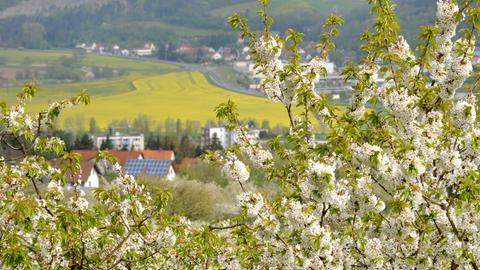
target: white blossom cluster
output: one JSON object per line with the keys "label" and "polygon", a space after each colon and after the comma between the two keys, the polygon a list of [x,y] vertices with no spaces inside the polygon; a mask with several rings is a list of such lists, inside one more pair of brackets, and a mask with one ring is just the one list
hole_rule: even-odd
{"label": "white blossom cluster", "polygon": [[358,73],[361,78],[365,81],[365,89],[358,91],[354,91],[351,98],[351,108],[348,113],[351,116],[356,119],[360,119],[363,115],[365,111],[365,107],[367,102],[371,99],[376,88],[376,81],[378,78],[378,66],[374,64],[363,64],[359,72]]}
{"label": "white blossom cluster", "polygon": [[[239,145],[227,150],[225,155],[210,153],[210,160],[222,165],[222,175],[241,185],[242,192],[238,197],[241,215],[214,224],[196,223],[167,213],[165,205],[168,195],[161,192],[155,197],[132,177],[124,174],[118,164],[114,165],[118,176],[111,188],[95,190],[93,202],[76,186],[73,193],[64,192],[63,185],[75,171],[69,167],[56,169],[43,157],[54,152],[73,164],[61,141],[46,139],[35,132],[39,124],[46,123],[72,101],[54,103],[44,115],[27,120],[23,106],[13,106],[1,118],[5,133],[19,147],[25,145],[26,155],[15,162],[0,158],[0,266],[4,269],[332,269],[478,269],[480,265],[480,127],[476,97],[472,95],[460,100],[454,96],[471,72],[473,38],[453,40],[459,20],[458,0],[439,0],[436,27],[438,31],[430,57],[417,59],[404,38],[392,30],[381,37],[390,42],[372,53],[355,72],[355,95],[345,115],[338,115],[314,92],[315,80],[325,72],[324,58],[315,58],[308,64],[283,66],[279,60],[283,44],[283,39],[265,34],[253,43],[253,55],[260,72],[265,75],[262,85],[268,97],[289,107],[297,105],[308,110],[302,114],[289,111],[292,127],[284,141],[271,141],[280,162],[273,162],[273,155],[241,128],[237,132]],[[278,185],[279,192],[271,196],[248,190],[249,169],[237,155],[245,155]],[[316,145],[314,138],[315,128],[308,113],[318,114],[330,127],[327,145]],[[366,104],[374,97],[383,108],[366,112]],[[39,191],[36,185],[45,179],[51,180],[45,190]],[[377,7],[385,1],[373,1],[377,12],[384,12],[388,6]],[[384,85],[376,85],[379,74],[385,77]],[[430,77],[426,80],[421,65],[429,69]],[[32,184],[34,193],[28,193],[26,188]],[[385,17],[376,21],[378,27],[384,21]],[[33,150],[46,155],[28,154]]]}
{"label": "white blossom cluster", "polygon": [[229,179],[240,182],[241,183],[245,182],[249,179],[250,175],[249,171],[246,165],[240,160],[238,158],[234,153],[228,153],[225,158],[225,162],[222,169],[222,175],[223,175]]}
{"label": "white blossom cluster", "polygon": [[[319,57],[313,58],[309,63],[301,67],[298,72],[290,73],[284,65],[279,59],[282,52],[283,44],[278,37],[268,35],[260,37],[255,44],[253,58],[257,66],[257,72],[264,75],[261,84],[261,88],[270,99],[281,102],[287,106],[296,103],[297,99],[298,89],[305,89],[315,95],[315,84],[318,79],[326,74],[326,60]],[[314,77],[309,75],[314,73]]]}
{"label": "white blossom cluster", "polygon": [[[166,214],[163,208],[154,203],[152,196],[131,177],[123,174],[118,164],[116,165],[118,177],[115,185],[112,189],[95,192],[95,200],[74,184],[73,191],[66,191],[66,181],[74,183],[78,174],[76,170],[79,166],[74,155],[66,152],[64,142],[56,138],[43,137],[43,127],[52,124],[58,114],[65,106],[78,104],[77,99],[53,103],[48,110],[42,112],[35,117],[27,116],[24,107],[29,94],[25,92],[20,95],[19,104],[6,111],[0,120],[2,126],[1,135],[13,149],[24,154],[18,158],[2,157],[0,161],[0,250],[0,269],[164,269],[165,265],[176,266],[180,265],[174,246],[177,242],[177,236],[192,230],[190,225],[184,221],[166,223]],[[48,161],[45,156],[56,155],[56,161]]]}
{"label": "white blossom cluster", "polygon": [[443,100],[451,98],[455,95],[455,91],[458,90],[469,76],[473,69],[471,59],[473,52],[475,41],[474,39],[468,40],[461,38],[454,42],[451,40],[456,34],[456,29],[459,22],[458,17],[459,8],[455,0],[438,0],[437,23],[438,34],[436,36],[435,41],[437,45],[434,53],[435,57],[432,59],[429,70],[433,81],[440,87],[440,96]]}
{"label": "white blossom cluster", "polygon": [[[472,96],[457,101],[454,94],[463,84],[472,71],[471,59],[474,40],[459,39],[453,42],[459,18],[457,0],[438,0],[437,25],[438,34],[434,39],[433,56],[429,65],[430,81],[423,80],[424,73],[406,40],[401,36],[387,48],[388,58],[380,65],[381,61],[365,62],[357,72],[358,87],[348,111],[355,121],[362,120],[365,126],[352,128],[351,122],[338,122],[330,126],[333,135],[329,146],[321,147],[310,143],[310,126],[294,116],[289,141],[296,148],[283,150],[287,165],[282,166],[280,183],[285,188],[279,199],[270,200],[257,193],[246,192],[239,199],[247,217],[255,219],[246,228],[252,235],[251,241],[256,245],[252,252],[257,259],[251,269],[478,269],[480,265],[480,195],[477,191],[480,185],[480,132],[476,97]],[[278,78],[279,67],[266,70],[266,81],[276,80],[274,92],[285,95],[284,86],[297,91],[302,80],[295,76],[306,71],[302,68]],[[363,119],[367,102],[374,96],[383,107],[375,121]],[[386,79],[383,85],[377,86],[377,76],[382,73]],[[426,91],[430,91],[441,98],[425,99]],[[233,234],[226,233],[224,239],[239,239]],[[332,113],[327,109],[323,114],[330,118]],[[238,255],[231,254],[231,260],[238,260]],[[389,67],[381,66],[391,60]],[[315,151],[326,148],[331,151]]]}
{"label": "white blossom cluster", "polygon": [[257,140],[252,135],[248,134],[246,130],[242,128],[236,130],[237,137],[236,135],[236,140],[240,147],[241,152],[244,154],[253,162],[254,166],[261,168],[269,168],[273,163],[273,157],[270,151],[263,148]]}

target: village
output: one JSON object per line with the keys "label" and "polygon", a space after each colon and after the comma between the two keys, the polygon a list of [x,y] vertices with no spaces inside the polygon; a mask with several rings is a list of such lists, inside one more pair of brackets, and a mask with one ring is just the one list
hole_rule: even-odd
{"label": "village", "polygon": [[[98,188],[113,178],[114,164],[95,158],[100,150],[108,150],[111,155],[116,158],[124,173],[135,177],[142,176],[152,177],[171,181],[175,180],[177,172],[188,167],[192,168],[202,162],[198,156],[184,157],[178,162],[177,161],[174,150],[169,149],[155,150],[146,149],[145,134],[137,133],[126,134],[120,132],[116,132],[112,134],[96,134],[88,135],[93,144],[91,149],[76,149],[72,151],[80,156],[81,173],[73,178],[80,182],[76,183],[72,180],[71,185],[78,185],[84,188],[90,189]],[[225,126],[209,126],[204,128],[201,137],[200,147],[203,149],[211,149],[215,150],[226,149],[237,144],[237,131],[228,130]],[[247,134],[256,140],[265,142],[264,137],[270,130],[261,128],[250,128]]]}
{"label": "village", "polygon": [[[205,45],[195,46],[187,43],[181,44],[176,47],[169,44],[160,47],[151,42],[146,42],[142,48],[121,48],[118,44],[109,45],[101,43],[86,43],[78,44],[75,48],[87,53],[94,53],[102,55],[113,55],[125,57],[151,58],[155,57],[161,60],[176,61],[194,64],[203,66],[200,68],[189,65],[189,68],[202,70],[213,81],[223,87],[247,93],[261,94],[260,83],[264,76],[255,68],[255,64],[251,60],[250,49],[243,38],[239,37],[235,46],[222,46],[216,49]],[[354,80],[345,80],[341,73],[344,67],[334,62],[326,62],[326,68],[327,76],[319,79],[316,86],[318,92],[323,92],[329,94],[332,100],[338,104],[347,104],[351,97],[352,86],[356,83]],[[311,60],[319,52],[315,42],[309,41],[299,44],[298,52],[305,63]],[[472,62],[474,66],[480,64],[480,46],[476,46]],[[283,51],[280,59],[285,65],[290,57],[288,52]],[[211,67],[219,66],[218,69],[231,69],[228,74],[217,72],[215,68],[203,68],[204,66]],[[376,83],[382,84],[385,79],[379,78]],[[464,92],[459,94],[464,97]]]}

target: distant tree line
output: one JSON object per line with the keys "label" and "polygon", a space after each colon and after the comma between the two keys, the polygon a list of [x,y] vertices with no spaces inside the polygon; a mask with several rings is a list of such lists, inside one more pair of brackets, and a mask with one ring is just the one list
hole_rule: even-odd
{"label": "distant tree line", "polygon": [[[104,129],[99,127],[95,118],[88,119],[88,125],[82,115],[75,115],[77,116],[65,119],[63,127],[56,127],[52,135],[63,139],[66,145],[68,150],[87,150],[95,148],[94,143],[91,139],[91,135],[106,134],[108,139],[102,143],[99,150],[106,150],[114,148],[110,139],[116,131],[124,134],[135,133],[140,133],[145,135],[145,149],[156,150],[174,150],[176,155],[177,162],[179,162],[185,157],[198,157],[206,150],[221,150],[222,146],[220,140],[214,136],[209,145],[201,145],[203,126],[199,121],[193,120],[182,121],[181,119],[166,118],[163,122],[157,122],[147,115],[138,115],[133,121],[123,120],[115,120],[110,123],[108,127]],[[287,128],[283,126],[277,125],[271,128],[269,120],[264,120],[260,122],[254,119],[243,119],[244,125],[254,128],[260,128],[268,130],[260,134],[261,139],[268,139],[278,135],[283,135],[287,133]],[[221,122],[212,120],[206,123],[206,126],[220,126],[225,124]]]}

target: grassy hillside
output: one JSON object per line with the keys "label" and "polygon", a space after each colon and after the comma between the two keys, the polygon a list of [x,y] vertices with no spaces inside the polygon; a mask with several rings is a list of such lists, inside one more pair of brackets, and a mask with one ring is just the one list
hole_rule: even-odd
{"label": "grassy hillside", "polygon": [[[271,11],[273,15],[283,15],[295,12],[300,12],[304,11],[313,12],[323,15],[334,12],[344,14],[350,14],[350,12],[360,9],[366,9],[367,5],[366,1],[344,0],[298,0],[294,1],[284,0],[273,0],[272,2]],[[258,5],[257,1],[249,1],[251,2],[237,4],[212,10],[211,13],[219,16],[226,17],[236,12],[249,14],[256,11],[258,9]]]}
{"label": "grassy hillside", "polygon": [[57,0],[0,0],[0,18],[4,18],[13,17],[24,15],[33,15],[37,14],[42,13],[54,12],[56,9],[59,10],[67,8],[72,8],[87,5],[91,7],[98,7],[113,0],[77,0],[73,1]]}
{"label": "grassy hillside", "polygon": [[[130,71],[149,72],[153,72],[157,73],[170,71],[177,68],[176,66],[146,59],[133,59],[117,57],[88,54],[84,56],[84,57],[81,63],[85,65],[114,68],[120,69],[124,68]],[[72,57],[75,53],[68,51],[47,51],[4,49],[0,51],[0,57],[4,57],[6,60],[7,66],[23,65],[27,59],[29,65],[35,66],[36,65],[44,65],[56,62],[62,57]]]}

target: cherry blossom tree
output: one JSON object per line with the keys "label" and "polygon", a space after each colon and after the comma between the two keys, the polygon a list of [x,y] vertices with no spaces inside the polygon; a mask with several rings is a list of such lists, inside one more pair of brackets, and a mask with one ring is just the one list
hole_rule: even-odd
{"label": "cherry blossom tree", "polygon": [[[37,88],[33,85],[26,85],[18,97],[18,104],[9,108],[3,103],[0,122],[0,138],[2,145],[17,153],[4,157],[0,161],[0,269],[151,269],[168,268],[169,258],[167,254],[176,241],[174,230],[182,230],[184,220],[180,219],[173,221],[172,217],[168,216],[163,208],[168,196],[161,192],[153,196],[149,193],[130,176],[124,175],[119,165],[115,167],[119,175],[115,187],[108,189],[97,189],[95,193],[96,203],[90,206],[85,194],[75,181],[81,178],[79,155],[66,152],[65,143],[57,138],[46,137],[44,131],[52,126],[59,113],[66,107],[89,103],[89,98],[84,92],[75,98],[52,103],[47,110],[41,111],[34,118],[24,111],[29,99],[35,95]],[[74,181],[72,194],[64,194],[66,184],[70,181]],[[101,153],[98,158],[114,161],[107,153]],[[49,183],[43,191],[39,186],[44,183]],[[53,163],[46,157],[57,157]]]}
{"label": "cherry blossom tree", "polygon": [[[235,105],[230,101],[216,109],[219,117],[230,122],[229,128],[238,131],[240,142],[239,146],[229,149],[225,155],[211,152],[209,159],[222,165],[227,176],[241,184],[248,178],[248,169],[237,156],[245,156],[270,173],[269,178],[281,187],[280,195],[269,200],[257,193],[246,192],[239,198],[244,214],[235,224],[229,223],[220,226],[226,245],[218,259],[218,266],[233,265],[249,268],[265,269],[478,269],[480,264],[480,220],[479,127],[477,117],[476,85],[463,85],[473,71],[472,58],[475,46],[475,33],[479,26],[479,2],[469,1],[439,0],[436,24],[422,28],[421,37],[423,41],[414,52],[401,34],[393,5],[387,0],[371,0],[372,12],[376,17],[374,24],[362,34],[364,56],[358,66],[350,65],[342,72],[346,79],[356,80],[351,105],[342,110],[329,104],[328,97],[315,91],[315,81],[326,74],[328,55],[335,47],[332,39],[339,33],[338,27],[344,22],[333,14],[325,24],[326,30],[318,46],[321,55],[304,65],[297,49],[303,35],[290,29],[285,39],[270,33],[272,21],[266,11],[270,1],[261,1],[264,33],[256,34],[248,27],[247,20],[238,15],[230,17],[230,23],[249,39],[253,58],[259,71],[265,76],[261,83],[264,93],[272,100],[284,105],[291,124],[289,136],[284,140],[273,140],[268,144],[272,153],[253,140],[239,124]],[[329,127],[327,144],[317,144],[314,137],[317,123]],[[291,57],[285,65],[278,59],[284,50]],[[456,93],[460,88],[469,94],[463,99],[457,98]],[[368,104],[380,104],[382,109],[366,109]],[[378,77],[384,78],[384,83],[378,84]],[[456,34],[459,23],[464,27]]]}
{"label": "cherry blossom tree", "polygon": [[[362,35],[363,57],[358,65],[352,64],[343,70],[344,79],[355,81],[351,105],[341,108],[330,104],[327,96],[316,92],[316,81],[326,74],[326,63],[343,20],[334,14],[328,18],[318,47],[320,54],[305,65],[297,50],[303,34],[290,30],[285,38],[270,33],[273,20],[267,13],[269,0],[259,0],[264,26],[262,33],[252,31],[243,17],[235,15],[228,20],[250,43],[252,57],[259,72],[264,75],[261,87],[267,97],[283,106],[290,125],[289,136],[274,138],[264,145],[255,140],[240,123],[238,110],[231,100],[215,109],[219,118],[229,123],[227,127],[237,134],[239,144],[224,151],[209,152],[205,158],[213,164],[222,167],[222,173],[244,191],[239,197],[240,214],[235,218],[210,224],[193,222],[164,212],[169,195],[161,191],[153,195],[115,165],[119,177],[112,188],[95,190],[95,202],[89,202],[76,184],[69,195],[62,188],[68,180],[79,179],[79,157],[66,151],[62,141],[44,136],[43,130],[51,125],[62,109],[90,101],[86,95],[54,103],[46,110],[33,117],[25,112],[25,104],[37,92],[31,84],[26,86],[13,107],[1,106],[1,143],[20,153],[17,158],[0,161],[0,268],[9,269],[478,269],[480,265],[480,129],[477,117],[477,76],[473,70],[472,61],[480,15],[479,2],[471,0],[439,0],[435,25],[423,27],[420,36],[422,41],[414,51],[401,35],[393,5],[387,0],[369,0],[376,20]],[[247,189],[250,175],[246,159],[266,173],[280,190],[271,198]],[[327,144],[318,144],[314,137],[320,126],[328,128]],[[97,158],[115,162],[107,153],[101,152]],[[284,51],[289,57],[288,64],[279,60]],[[462,99],[456,93],[460,90],[469,94]],[[49,161],[48,156],[56,156],[56,165]],[[43,191],[39,186],[40,182],[49,183]]]}

